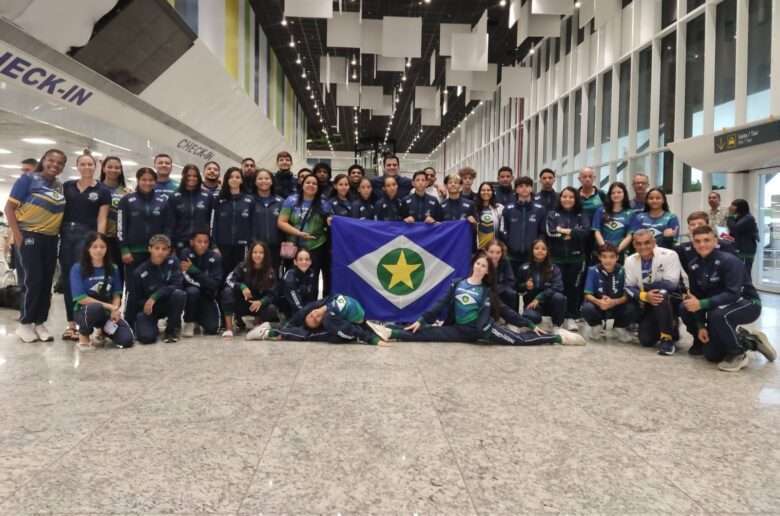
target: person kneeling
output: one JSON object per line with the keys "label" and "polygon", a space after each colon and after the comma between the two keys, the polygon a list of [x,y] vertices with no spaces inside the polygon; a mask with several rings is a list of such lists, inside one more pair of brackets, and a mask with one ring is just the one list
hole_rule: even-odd
{"label": "person kneeling", "polygon": [[224,313],[225,327],[223,338],[232,339],[234,335],[234,315],[240,318],[247,315],[253,316],[255,320],[255,327],[247,336],[248,341],[263,338],[270,328],[269,321],[278,320],[278,309],[274,306],[275,296],[275,281],[276,277],[269,248],[266,243],[254,241],[249,247],[248,257],[235,268],[226,279],[226,284],[221,296]]}
{"label": "person kneeling", "polygon": [[344,295],[333,295],[328,298],[313,302],[308,304],[296,312],[292,318],[279,330],[271,330],[269,337],[275,340],[306,341],[318,341],[334,343],[345,343],[356,342],[387,347],[390,330],[377,324],[370,324],[365,321],[365,311],[361,304],[354,298]]}
{"label": "person kneeling", "polygon": [[540,239],[533,242],[532,247],[532,258],[530,262],[520,267],[517,280],[519,293],[523,296],[523,316],[538,325],[541,321],[543,316],[550,316],[555,331],[559,330],[564,321],[566,305],[562,276],[559,268],[552,262],[546,242]]}
{"label": "person kneeling", "polygon": [[[559,343],[566,345],[584,345],[585,341],[580,335],[561,329],[554,335],[549,335],[539,329],[502,303],[495,290],[494,271],[493,263],[484,251],[478,251],[472,259],[472,271],[468,278],[454,281],[446,294],[441,298],[414,323],[404,328],[392,327],[390,338],[404,341],[431,342],[483,342],[502,345],[534,345]],[[496,321],[501,317],[510,325],[531,327],[531,331],[518,331]],[[446,313],[445,325],[434,325],[438,317]]]}
{"label": "person kneeling", "polygon": [[317,278],[311,268],[311,256],[308,250],[304,248],[298,248],[293,261],[293,267],[287,270],[280,286],[281,294],[279,298],[279,309],[289,321],[301,308],[317,300]]}
{"label": "person kneeling", "polygon": [[183,249],[180,255],[180,267],[183,274],[184,288],[187,295],[182,336],[188,338],[194,336],[196,324],[200,325],[204,335],[216,335],[220,324],[220,311],[218,301],[218,297],[223,275],[221,255],[209,248],[210,242],[209,234],[207,229],[195,231],[191,236],[188,248]]}
{"label": "person kneeling", "polygon": [[749,363],[747,351],[758,351],[770,361],[774,361],[777,355],[765,334],[759,331],[736,326],[755,322],[761,314],[761,301],[751,280],[749,271],[741,260],[732,254],[716,249],[717,238],[711,226],[700,226],[693,231],[692,236],[696,257],[689,262],[690,291],[684,296],[682,316],[688,327],[697,326],[698,330],[694,337],[694,346],[701,346],[707,361],[718,362],[720,371],[737,372]]}
{"label": "person kneeling", "polygon": [[637,252],[625,260],[625,291],[638,308],[639,335],[640,344],[644,347],[656,346],[660,355],[672,355],[676,352],[677,326],[673,296],[680,296],[680,281],[682,270],[678,255],[672,250],[657,246],[654,234],[650,229],[640,229],[633,234],[633,245]]}
{"label": "person kneeling", "polygon": [[609,319],[614,319],[614,333],[618,340],[625,343],[632,342],[635,338],[625,329],[635,321],[637,313],[635,305],[630,303],[625,291],[625,276],[623,268],[618,262],[618,249],[612,243],[606,243],[599,247],[598,254],[600,264],[589,267],[587,274],[584,291],[585,300],[581,308],[581,313],[588,325],[586,330],[587,338],[593,340],[599,340],[604,334],[606,323]]}
{"label": "person kneeling", "polygon": [[120,307],[123,287],[118,267],[113,264],[109,253],[106,237],[99,233],[91,232],[86,236],[80,261],[72,266],[69,278],[74,303],[75,319],[79,327],[79,335],[78,350],[89,351],[95,347],[91,338],[93,330],[97,330],[95,345],[103,339],[102,335],[108,335],[117,348],[127,348],[133,345],[133,334],[127,322],[122,319]]}
{"label": "person kneeling", "polygon": [[136,337],[141,344],[154,344],[159,336],[158,320],[166,318],[165,342],[169,343],[178,342],[182,316],[186,302],[186,294],[183,288],[183,280],[178,258],[171,254],[171,241],[167,236],[160,234],[151,236],[148,249],[151,256],[131,273],[126,313],[128,322],[135,327]]}

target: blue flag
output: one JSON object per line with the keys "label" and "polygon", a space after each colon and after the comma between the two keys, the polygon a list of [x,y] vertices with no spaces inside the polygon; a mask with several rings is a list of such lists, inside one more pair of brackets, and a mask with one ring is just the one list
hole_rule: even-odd
{"label": "blue flag", "polygon": [[332,236],[332,292],[350,296],[360,301],[365,310],[367,319],[401,322],[414,321],[441,296],[446,294],[451,279],[468,276],[473,240],[471,225],[465,221],[454,221],[434,225],[421,223],[385,222],[359,220],[343,217],[334,217],[331,228]]}

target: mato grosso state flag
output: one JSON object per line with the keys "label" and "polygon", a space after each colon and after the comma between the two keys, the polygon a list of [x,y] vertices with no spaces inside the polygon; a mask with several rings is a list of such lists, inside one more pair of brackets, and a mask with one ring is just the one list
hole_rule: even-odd
{"label": "mato grosso state flag", "polygon": [[359,300],[365,309],[367,319],[402,322],[415,321],[433,302],[446,293],[451,279],[468,276],[473,242],[472,229],[467,221],[457,221],[438,224],[409,224],[402,222],[383,222],[360,220],[334,216],[332,224],[332,289],[334,293],[345,294]]}

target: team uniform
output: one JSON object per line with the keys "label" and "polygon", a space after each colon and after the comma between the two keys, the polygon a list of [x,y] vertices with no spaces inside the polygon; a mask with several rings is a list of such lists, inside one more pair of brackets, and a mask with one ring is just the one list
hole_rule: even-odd
{"label": "team uniform", "polygon": [[108,324],[111,318],[111,312],[99,303],[91,303],[84,305],[79,302],[85,299],[91,298],[104,303],[112,303],[114,298],[122,295],[123,286],[119,267],[113,266],[109,274],[104,267],[95,268],[89,276],[82,274],[81,263],[75,263],[69,271],[69,280],[73,301],[73,309],[75,313],[75,319],[78,324],[80,334],[89,337],[94,329],[102,329],[104,334],[108,335],[116,347],[122,348],[131,347],[134,341],[134,335],[128,323],[124,319]]}
{"label": "team uniform", "polygon": [[508,249],[508,257],[515,270],[515,274],[519,276],[519,270],[521,266],[529,261],[532,243],[544,235],[546,227],[546,212],[542,206],[532,201],[522,201],[518,200],[515,204],[505,208],[502,213],[499,232],[499,237],[506,245]]}
{"label": "team uniform", "polygon": [[252,235],[252,222],[253,200],[251,195],[244,193],[230,195],[226,198],[221,197],[217,199],[215,208],[212,241],[219,250],[222,256],[223,273],[226,274],[234,269],[238,264],[244,260],[247,246]]}
{"label": "team uniform", "polygon": [[14,184],[10,192],[9,201],[16,207],[15,212],[23,240],[17,243],[24,271],[24,294],[20,322],[24,324],[42,324],[47,320],[51,301],[51,292],[53,277],[56,266],[59,235],[65,208],[65,200],[61,184],[55,179],[48,182],[41,173],[33,173],[20,176]]}
{"label": "team uniform", "polygon": [[350,217],[352,210],[352,205],[351,201],[347,198],[342,199],[338,197],[333,197],[330,202],[332,209],[334,215],[346,217]]}
{"label": "team uniform", "polygon": [[[619,299],[625,295],[625,271],[619,263],[611,273],[607,271],[599,264],[588,268],[585,283],[584,294],[593,296],[598,299],[605,298]],[[590,327],[602,325],[608,319],[614,319],[614,326],[618,328],[625,328],[635,322],[637,315],[637,307],[634,303],[628,302],[618,305],[607,311],[603,311],[596,305],[587,300],[582,303],[581,314]]]}
{"label": "team uniform", "polygon": [[[120,201],[123,197],[132,191],[125,186],[119,185],[114,188],[110,187],[104,183],[104,185],[108,190],[111,196],[111,202],[108,215],[106,231],[106,236],[113,263],[118,264],[122,263],[121,249],[117,235],[118,229],[118,209]],[[119,267],[120,277],[124,277],[124,271],[121,266]]]}
{"label": "team uniform", "polygon": [[459,197],[456,199],[447,198],[440,204],[441,220],[444,221],[449,221],[464,220],[470,217],[474,217],[475,211],[475,205],[472,201]]}
{"label": "team uniform", "polygon": [[170,200],[174,194],[178,191],[179,187],[179,183],[173,179],[169,179],[165,181],[157,181],[154,188],[154,192]]}
{"label": "team uniform", "polygon": [[413,217],[415,222],[423,222],[428,216],[432,217],[435,221],[442,221],[442,216],[441,207],[437,199],[427,194],[419,195],[415,192],[413,192],[401,199],[400,210],[400,214],[402,220],[408,217]]}
{"label": "team uniform", "polygon": [[279,296],[278,303],[280,311],[288,318],[292,317],[307,304],[316,301],[317,297],[317,289],[316,276],[310,267],[305,273],[294,266],[286,271],[280,286],[281,291]]}
{"label": "team uniform", "polygon": [[148,248],[150,238],[157,234],[171,235],[173,226],[173,217],[165,194],[158,194],[154,192],[145,193],[137,191],[129,194],[121,199],[118,209],[118,237],[122,255],[132,254],[133,262],[125,267],[125,279],[129,282],[129,277],[134,269],[138,267],[149,257]]}
{"label": "team uniform", "polygon": [[[335,343],[362,343],[375,345],[381,340],[365,323],[365,315],[364,308],[356,299],[343,295],[334,295],[324,299],[310,303],[298,310],[285,326],[273,333],[284,340],[299,341],[317,341]],[[327,310],[322,320],[321,327],[312,331],[305,327],[305,318],[309,312],[326,305]]]}
{"label": "team uniform", "polygon": [[178,191],[173,194],[169,201],[171,211],[174,218],[172,233],[172,241],[174,249],[179,252],[189,245],[189,241],[195,231],[210,231],[214,207],[214,198],[207,192],[199,189],[194,191]]}
{"label": "team uniform", "polygon": [[[221,296],[223,310],[226,317],[231,317],[235,315],[241,318],[248,315],[265,322],[278,319],[278,311],[275,305],[276,299],[276,277],[272,270],[267,279],[267,288],[251,284],[250,265],[244,262],[239,264],[231,271],[226,280]],[[246,301],[242,292],[247,287],[251,292],[251,300],[256,300],[261,302],[260,310],[255,313],[250,312],[250,303]]]}
{"label": "team uniform", "polygon": [[[166,337],[177,335],[180,329],[182,316],[187,302],[187,295],[183,288],[183,276],[180,269],[180,261],[174,256],[169,256],[159,265],[155,265],[149,260],[145,261],[134,270],[132,274],[128,274],[128,297],[125,318],[131,327],[135,328],[136,337],[141,344],[151,344],[156,342],[159,335],[158,320],[166,318]],[[144,306],[149,299],[155,300],[152,312],[149,316],[143,312]]]}
{"label": "team uniform", "polygon": [[735,255],[714,249],[706,258],[698,255],[689,263],[690,292],[700,300],[701,309],[693,314],[682,308],[681,315],[687,326],[698,343],[698,328],[707,328],[710,340],[703,348],[705,359],[716,362],[734,357],[754,348],[747,346],[744,340],[739,338],[736,326],[751,323],[757,320],[761,314],[761,301],[743,262]]}
{"label": "team uniform", "polygon": [[383,196],[374,205],[376,220],[381,221],[398,221],[402,220],[400,199],[396,197],[392,199]]}
{"label": "team uniform", "polygon": [[476,234],[477,232],[476,244],[478,249],[486,249],[488,245],[491,241],[499,239],[499,234],[501,219],[504,208],[502,205],[498,204],[499,205],[480,208],[475,208],[475,214],[477,221]]}
{"label": "team uniform", "polygon": [[286,171],[278,170],[274,175],[274,195],[285,199],[296,192],[297,184],[297,180],[290,171]]}
{"label": "team uniform", "polygon": [[554,190],[541,190],[534,195],[534,201],[539,204],[543,206],[547,212],[553,211],[558,205],[558,193]]}
{"label": "team uniform", "polygon": [[[538,263],[525,263],[520,269],[517,278],[518,289],[523,298],[524,306],[523,316],[538,325],[542,320],[542,316],[550,316],[554,326],[559,327],[564,322],[566,307],[566,300],[561,272],[559,268],[554,264],[547,278]],[[533,300],[539,300],[538,308],[532,309],[526,308]],[[526,283],[530,278],[533,283],[533,288],[529,290]]]}
{"label": "team uniform", "polygon": [[[561,271],[564,288],[567,303],[565,313],[566,318],[576,319],[579,315],[579,311],[582,298],[582,289],[585,267],[585,251],[586,241],[590,234],[590,223],[584,214],[574,212],[560,207],[555,210],[547,213],[546,224],[546,230],[552,261]],[[571,229],[572,231],[568,238],[557,231],[559,227],[563,229]]]}
{"label": "team uniform", "polygon": [[180,255],[181,260],[187,260],[192,264],[188,270],[183,273],[183,287],[187,297],[184,313],[184,322],[200,324],[205,335],[216,335],[221,321],[221,315],[218,301],[223,278],[222,257],[213,250],[207,250],[204,254],[199,256],[190,248],[184,248]]}
{"label": "team uniform", "polygon": [[359,197],[355,200],[353,200],[351,210],[351,217],[361,220],[375,220],[376,214],[374,203],[371,199],[366,200]]}
{"label": "team uniform", "polygon": [[[600,190],[594,187],[593,193],[589,196],[584,196],[581,186],[578,191],[581,199],[581,210],[585,217],[592,223],[594,214],[606,201],[606,195]],[[592,233],[586,237],[584,250],[585,254],[586,264],[593,264],[593,255],[595,247],[595,238]]]}
{"label": "team uniform", "polygon": [[510,263],[506,258],[503,257],[496,268],[496,290],[503,304],[516,311],[518,308],[519,300],[514,272]]}
{"label": "team uniform", "polygon": [[[605,206],[601,206],[596,211],[592,219],[592,230],[600,232],[605,242],[609,243],[617,247],[627,236],[633,232],[632,224],[635,211],[631,209],[624,209],[619,212],[607,211]],[[625,254],[625,250],[618,256],[622,260]]]}
{"label": "team uniform", "polygon": [[[448,292],[423,314],[419,320],[422,325],[416,333],[398,328],[392,329],[392,337],[404,341],[431,342],[472,342],[483,341],[491,344],[508,345],[530,345],[551,344],[557,342],[557,337],[549,335],[538,335],[533,332],[517,332],[497,323],[491,316],[491,303],[488,290],[484,285],[474,285],[465,279],[455,281],[451,284]],[[534,327],[532,323],[521,317],[515,312],[500,307],[501,316],[509,323],[518,326],[527,326]],[[442,326],[432,325],[439,319],[445,320]]]}
{"label": "team uniform", "polygon": [[67,322],[74,321],[74,306],[70,282],[70,276],[69,272],[75,263],[77,263],[82,252],[84,239],[89,232],[97,231],[98,215],[101,207],[111,205],[111,194],[105,186],[98,182],[86,188],[83,192],[79,190],[77,179],[63,183],[63,194],[65,198],[65,207],[60,234],[60,240],[59,259]]}
{"label": "team uniform", "polygon": [[[698,257],[692,242],[687,242],[676,245],[674,249],[677,253],[682,267],[687,274],[690,275],[690,264],[694,258]],[[737,256],[737,250],[734,242],[728,240],[718,239],[715,249]]]}
{"label": "team uniform", "polygon": [[[633,221],[631,225],[631,232],[635,232],[641,229],[647,229],[651,231],[655,238],[657,245],[669,249],[674,249],[680,225],[677,216],[669,212],[665,212],[659,217],[653,217],[647,212],[643,211],[634,213]],[[676,235],[672,237],[663,236],[663,233],[667,229],[673,229]]]}
{"label": "team uniform", "polygon": [[252,240],[265,242],[268,246],[271,253],[271,259],[274,267],[274,271],[278,274],[280,266],[280,248],[282,239],[282,235],[277,225],[278,217],[281,211],[283,199],[276,195],[263,196],[255,195],[253,198],[253,205],[251,221],[252,233]]}
{"label": "team uniform", "polygon": [[386,177],[395,177],[398,184],[397,196],[400,198],[405,198],[413,189],[411,178],[399,175],[393,176],[388,176],[386,175],[371,177],[372,190],[378,192],[383,192],[384,182]]}
{"label": "team uniform", "polygon": [[507,206],[514,204],[517,199],[517,197],[513,188],[511,185],[507,187],[497,184],[494,189],[494,197],[496,203],[506,207]]}

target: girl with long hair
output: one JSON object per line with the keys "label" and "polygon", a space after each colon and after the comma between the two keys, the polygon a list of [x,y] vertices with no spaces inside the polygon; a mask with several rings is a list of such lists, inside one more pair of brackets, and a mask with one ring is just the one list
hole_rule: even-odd
{"label": "girl with long hair", "polygon": [[121,159],[115,156],[107,156],[102,160],[99,181],[109,190],[111,197],[111,202],[108,214],[105,235],[106,235],[113,263],[118,266],[120,277],[123,277],[123,268],[118,265],[122,263],[121,252],[117,232],[118,207],[121,199],[132,191],[127,186],[123,170]]}
{"label": "girl with long hair", "polygon": [[223,260],[223,271],[226,275],[245,259],[247,245],[251,237],[251,219],[253,204],[253,197],[244,191],[244,180],[241,170],[237,167],[230,167],[225,172],[219,195],[215,205],[212,237],[214,244],[219,250]]}
{"label": "girl with long hair", "polygon": [[477,223],[477,249],[486,249],[487,245],[498,238],[499,226],[504,207],[496,202],[494,189],[491,183],[487,182],[481,183],[477,192],[476,201],[475,212]]}
{"label": "girl with long hair", "polygon": [[677,216],[670,211],[665,193],[659,188],[652,188],[647,193],[645,200],[645,208],[634,215],[631,227],[632,233],[642,229],[647,229],[651,231],[655,238],[657,245],[669,249],[673,249],[675,245],[679,230],[680,225]]}
{"label": "girl with long hair", "polygon": [[278,219],[284,199],[273,194],[275,185],[274,177],[270,171],[264,168],[259,168],[256,173],[251,226],[252,226],[252,240],[265,242],[268,246],[271,254],[274,271],[279,274],[281,262],[280,257],[280,248],[282,236],[278,227]]}
{"label": "girl with long hair", "polygon": [[171,209],[174,219],[173,223],[172,240],[175,253],[179,253],[187,247],[191,238],[195,231],[206,227],[210,227],[212,220],[214,197],[203,188],[203,181],[198,167],[193,164],[186,164],[182,170],[181,181],[177,190],[170,199]]}
{"label": "girl with long hair", "polygon": [[522,296],[524,308],[523,315],[537,325],[541,322],[543,316],[551,316],[554,331],[560,331],[565,318],[566,300],[564,293],[562,276],[559,268],[553,264],[547,244],[544,240],[539,239],[532,242],[532,256],[530,261],[519,268],[518,282],[519,292]]}

